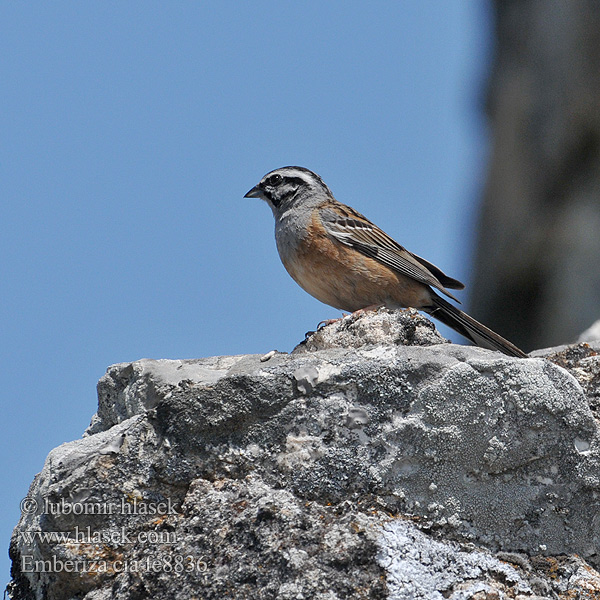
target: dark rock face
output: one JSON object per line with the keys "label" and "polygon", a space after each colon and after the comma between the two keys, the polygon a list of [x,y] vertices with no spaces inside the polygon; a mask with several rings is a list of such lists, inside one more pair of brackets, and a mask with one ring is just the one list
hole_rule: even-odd
{"label": "dark rock face", "polygon": [[593,1],[567,2],[506,1],[498,0],[496,6],[496,50],[488,97],[492,149],[480,225],[471,302],[472,314],[525,350],[572,342],[585,329],[600,317],[597,300],[600,290],[600,95],[600,11],[598,3]]}
{"label": "dark rock face", "polygon": [[600,358],[592,344],[556,351],[553,356],[576,375],[544,358],[514,359],[487,350],[447,344],[416,311],[380,311],[328,325],[291,354],[248,355],[189,360],[146,360],[112,366],[98,384],[99,408],[85,437],[54,449],[30,489],[29,500],[12,540],[13,598],[200,598],[317,599],[356,598],[554,598],[560,593],[600,588],[600,576],[585,562],[598,567],[600,534],[600,452],[598,426],[587,400],[596,393]]}

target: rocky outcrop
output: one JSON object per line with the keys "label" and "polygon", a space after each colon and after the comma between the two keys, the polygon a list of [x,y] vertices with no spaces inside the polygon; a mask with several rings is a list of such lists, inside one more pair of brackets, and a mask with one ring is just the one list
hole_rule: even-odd
{"label": "rocky outcrop", "polygon": [[383,310],[358,317],[348,317],[317,332],[292,352],[182,360],[146,360],[111,366],[98,384],[99,410],[83,438],[53,449],[32,485],[12,540],[13,598],[83,598],[87,600],[149,598],[368,599],[571,598],[590,590],[600,595],[600,578],[594,569],[600,565],[600,449],[597,422],[589,402],[599,394],[600,358],[593,343],[553,350],[548,357],[515,359],[487,350],[444,343],[428,320],[411,310],[392,313]]}

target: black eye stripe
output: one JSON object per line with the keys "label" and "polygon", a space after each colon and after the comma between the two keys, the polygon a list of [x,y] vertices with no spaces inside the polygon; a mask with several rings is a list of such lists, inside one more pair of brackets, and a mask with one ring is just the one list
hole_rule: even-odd
{"label": "black eye stripe", "polygon": [[275,187],[279,185],[283,182],[290,183],[302,186],[310,184],[304,178],[295,176],[283,176],[277,172],[276,174],[269,176],[265,181],[264,185],[268,186]]}
{"label": "black eye stripe", "polygon": [[288,177],[287,180],[292,183],[300,185],[308,185],[307,181],[304,179],[300,177]]}

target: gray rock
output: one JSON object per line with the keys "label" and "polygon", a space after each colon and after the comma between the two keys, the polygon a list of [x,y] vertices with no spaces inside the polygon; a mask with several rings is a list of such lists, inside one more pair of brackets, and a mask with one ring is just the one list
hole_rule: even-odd
{"label": "gray rock", "polygon": [[362,313],[354,313],[332,322],[327,327],[323,327],[314,332],[309,332],[306,339],[293,350],[292,354],[297,354],[335,348],[359,348],[369,345],[383,344],[388,345],[406,345],[427,346],[448,343],[438,332],[432,322],[423,316],[415,309],[410,308],[402,311],[392,312],[385,309],[370,312],[367,320]]}
{"label": "gray rock", "polygon": [[600,320],[597,320],[587,329],[578,337],[578,342],[591,342],[600,340]]}
{"label": "gray rock", "polygon": [[443,600],[448,597],[445,593],[451,593],[451,599],[470,598],[475,594],[481,592],[490,593],[498,588],[498,584],[502,581],[506,583],[506,591],[510,590],[514,593],[530,594],[534,591],[513,566],[487,553],[474,550],[470,552],[463,551],[457,543],[445,543],[432,540],[407,521],[397,520],[382,527],[383,534],[380,539],[380,548],[379,561],[388,573],[389,598],[396,600]]}
{"label": "gray rock", "polygon": [[[437,334],[412,311],[379,311],[329,325],[292,354],[251,355],[175,361],[147,360],[111,366],[98,384],[99,409],[84,437],[53,450],[30,488],[28,505],[14,532],[10,550],[13,561],[12,598],[228,598],[429,598],[555,598],[557,593],[600,588],[600,580],[590,565],[598,567],[600,473],[598,428],[582,385],[572,373],[545,358],[515,359],[483,349],[440,343],[423,347],[406,345],[413,342],[435,343]],[[549,353],[549,357],[583,373],[594,364],[592,347]],[[370,343],[359,346],[361,331]]]}

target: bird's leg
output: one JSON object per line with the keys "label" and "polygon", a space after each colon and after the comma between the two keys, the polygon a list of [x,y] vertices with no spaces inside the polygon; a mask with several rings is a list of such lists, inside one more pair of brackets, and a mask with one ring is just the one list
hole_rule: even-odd
{"label": "bird's leg", "polygon": [[317,330],[323,329],[322,328],[337,322],[341,320],[349,314],[345,313],[342,313],[343,316],[339,318],[331,319],[324,320],[318,323],[317,328]]}

